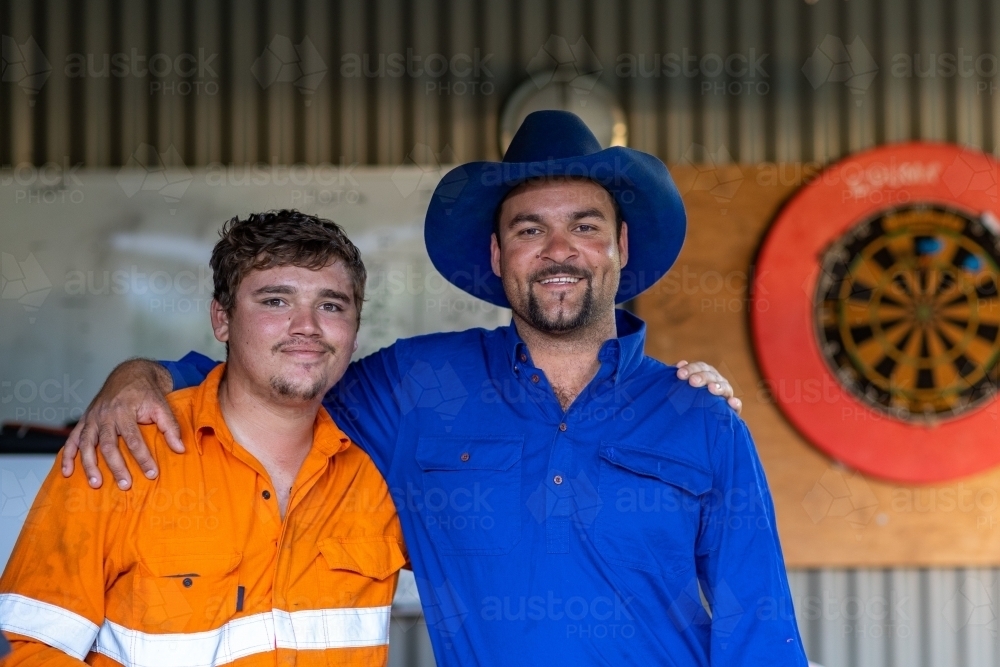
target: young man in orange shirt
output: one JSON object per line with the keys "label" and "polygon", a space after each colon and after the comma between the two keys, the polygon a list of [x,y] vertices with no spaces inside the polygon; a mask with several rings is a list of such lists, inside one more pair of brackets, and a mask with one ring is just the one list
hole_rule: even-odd
{"label": "young man in orange shirt", "polygon": [[164,470],[152,481],[133,471],[137,481],[130,493],[109,484],[93,493],[82,470],[65,480],[55,466],[38,495],[0,583],[0,626],[9,636],[14,650],[3,665],[140,665],[150,667],[181,665],[385,665],[387,658],[390,607],[400,569],[406,561],[398,517],[384,480],[369,458],[334,423],[320,402],[343,374],[356,347],[366,274],[359,252],[336,224],[290,210],[233,219],[224,227],[211,259],[216,287],[210,316],[216,338],[227,345],[227,363],[215,369],[201,385],[170,394],[169,402],[180,424],[186,454],[167,457],[167,443],[155,425],[142,426],[142,435]]}

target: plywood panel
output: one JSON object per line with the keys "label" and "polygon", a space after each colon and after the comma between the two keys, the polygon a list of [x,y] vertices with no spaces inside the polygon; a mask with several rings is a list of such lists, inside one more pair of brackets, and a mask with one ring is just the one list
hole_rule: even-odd
{"label": "plywood panel", "polygon": [[[704,360],[716,365],[731,382],[744,402],[743,416],[751,429],[771,485],[786,562],[789,567],[1000,565],[1000,468],[965,479],[929,486],[911,487],[870,478],[839,466],[804,440],[782,416],[756,366],[747,324],[749,301],[747,287],[757,246],[780,205],[813,173],[807,165],[766,165],[752,166],[728,165],[709,172],[686,166],[671,169],[688,208],[689,228],[686,244],[674,268],[660,283],[636,300],[636,311],[648,324],[647,354],[671,364],[682,358]],[[787,388],[789,400],[811,400]],[[729,183],[728,188],[705,189],[716,182]],[[760,295],[759,308],[767,308],[767,295]],[[844,418],[867,418],[862,415],[848,415]],[[997,403],[987,408],[997,414]]]}

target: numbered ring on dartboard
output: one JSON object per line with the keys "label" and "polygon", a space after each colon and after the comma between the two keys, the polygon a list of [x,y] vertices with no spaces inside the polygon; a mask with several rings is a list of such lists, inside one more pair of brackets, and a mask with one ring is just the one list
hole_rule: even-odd
{"label": "numbered ring on dartboard", "polygon": [[979,218],[957,210],[931,205],[912,205],[884,212],[854,227],[824,253],[816,297],[816,328],[823,357],[840,380],[857,398],[897,419],[919,421],[956,417],[992,399],[1000,356],[1000,314],[998,284],[1000,277],[1000,243]]}

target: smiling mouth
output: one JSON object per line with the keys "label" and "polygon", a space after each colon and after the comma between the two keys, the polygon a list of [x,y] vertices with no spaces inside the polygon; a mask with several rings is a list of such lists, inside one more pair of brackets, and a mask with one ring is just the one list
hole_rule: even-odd
{"label": "smiling mouth", "polygon": [[540,284],[547,285],[571,285],[580,282],[581,278],[565,276],[558,276],[544,279],[539,281]]}

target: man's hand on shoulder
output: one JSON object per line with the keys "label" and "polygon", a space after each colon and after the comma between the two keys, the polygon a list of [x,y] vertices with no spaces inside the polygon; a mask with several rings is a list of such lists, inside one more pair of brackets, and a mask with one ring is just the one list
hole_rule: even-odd
{"label": "man's hand on shoulder", "polygon": [[677,364],[677,377],[682,380],[687,380],[691,387],[706,387],[710,393],[726,398],[730,407],[739,415],[742,410],[742,401],[734,396],[733,388],[728,381],[712,366],[703,362],[694,362],[690,363],[685,360],[680,360]]}
{"label": "man's hand on shoulder", "polygon": [[169,372],[157,362],[143,359],[134,359],[123,363],[114,369],[71,433],[62,451],[61,473],[67,477],[73,473],[75,455],[80,452],[83,467],[91,487],[98,488],[104,483],[97,462],[98,447],[118,485],[122,490],[130,488],[132,480],[119,447],[119,435],[124,440],[132,456],[147,478],[154,479],[158,473],[156,464],[136,424],[155,424],[164,434],[167,444],[174,452],[183,453],[184,447],[180,437],[180,429],[164,397],[172,390],[172,379]]}

